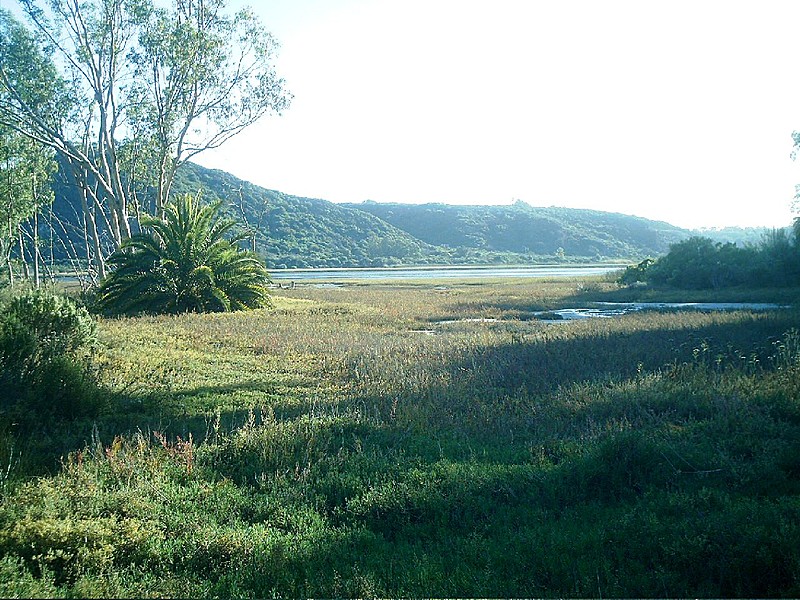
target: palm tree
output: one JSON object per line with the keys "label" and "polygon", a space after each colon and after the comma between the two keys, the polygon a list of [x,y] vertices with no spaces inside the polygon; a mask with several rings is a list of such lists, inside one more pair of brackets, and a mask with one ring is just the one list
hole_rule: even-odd
{"label": "palm tree", "polygon": [[98,290],[98,304],[101,309],[114,314],[206,312],[218,312],[262,307],[270,305],[266,286],[270,281],[267,271],[255,253],[241,250],[237,244],[246,236],[238,235],[227,237],[236,225],[236,221],[220,216],[221,202],[206,204],[200,203],[200,195],[187,194],[179,197],[165,207],[163,220],[145,215],[141,220],[142,229],[150,231],[130,237],[108,261],[113,270],[101,283]]}

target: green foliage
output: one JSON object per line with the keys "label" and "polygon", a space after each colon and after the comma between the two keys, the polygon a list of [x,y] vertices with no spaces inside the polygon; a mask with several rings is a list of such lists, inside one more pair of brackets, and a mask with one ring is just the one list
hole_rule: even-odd
{"label": "green foliage", "polygon": [[37,50],[33,39],[17,21],[7,11],[0,9],[0,203],[0,260],[7,269],[8,277],[13,281],[13,272],[10,264],[13,246],[19,238],[21,225],[43,207],[53,201],[51,181],[56,166],[51,151],[21,134],[11,125],[16,122],[8,117],[8,111],[16,101],[6,87],[6,81],[10,82],[25,101],[45,109],[51,116],[58,113],[59,82],[53,79],[53,66],[48,57]]}
{"label": "green foliage", "polygon": [[35,352],[26,357],[28,371],[36,370],[43,364],[52,360],[59,356],[78,356],[92,347],[96,341],[95,324],[85,309],[66,297],[46,290],[35,290],[12,298],[5,308],[5,319],[9,329],[19,328],[32,340]]}
{"label": "green foliage", "polygon": [[747,274],[744,270],[752,267],[751,250],[741,249],[731,244],[716,244],[709,239],[696,236],[672,246],[670,252],[649,269],[649,279],[656,283],[691,289],[714,288],[726,287],[743,283]]}
{"label": "green foliage", "polygon": [[[272,268],[341,267],[374,267],[408,265],[481,264],[519,264],[560,262],[559,247],[564,249],[564,261],[589,261],[653,256],[666,252],[670,243],[689,236],[690,232],[665,224],[619,214],[556,208],[535,208],[528,206],[459,207],[442,205],[362,204],[337,204],[320,199],[298,197],[250,184],[222,171],[206,169],[193,163],[186,163],[177,171],[173,189],[176,194],[194,193],[200,188],[208,200],[220,200],[226,214],[240,221],[248,233],[250,243]],[[67,223],[74,222],[74,213],[80,202],[73,188],[60,181],[56,191],[56,213]]]}
{"label": "green foliage", "polygon": [[72,300],[48,291],[36,290],[19,295],[4,303],[0,326],[0,386],[3,410],[11,410],[25,419],[37,419],[49,417],[70,418],[95,414],[99,408],[99,396],[95,386],[89,358],[96,344],[95,325],[85,308],[77,306]]}
{"label": "green foliage", "polygon": [[[160,209],[166,204],[175,171],[184,162],[207,148],[215,148],[268,113],[279,113],[288,108],[292,97],[284,88],[284,81],[278,77],[272,64],[277,50],[278,42],[263,26],[252,10],[244,9],[230,15],[225,12],[225,0],[179,3],[168,9],[140,0],[132,12],[139,31],[137,50],[127,56],[133,67],[132,96],[138,100],[155,100],[132,118],[155,143],[154,161],[159,171],[156,206]],[[127,3],[119,3],[124,9],[131,10]]]}
{"label": "green foliage", "polygon": [[374,215],[429,244],[540,256],[558,255],[560,248],[564,256],[597,258],[654,255],[663,253],[670,243],[687,236],[688,232],[667,224],[636,217],[597,211],[532,207],[522,201],[510,206],[455,206],[440,204],[413,205],[407,204],[366,202],[348,206]]}
{"label": "green foliage", "polygon": [[616,286],[596,281],[518,281],[493,284],[359,285],[341,289],[306,287],[278,291],[273,311],[141,317],[100,321],[102,380],[118,394],[119,405],[78,436],[60,438],[61,468],[6,490],[0,510],[0,593],[19,596],[116,597],[556,597],[766,597],[798,595],[800,560],[800,345],[797,310],[657,313],[553,324],[518,318],[526,311],[572,305]]}
{"label": "green foliage", "polygon": [[696,236],[672,245],[668,254],[655,261],[645,261],[634,267],[628,267],[619,281],[626,284],[642,281],[685,289],[716,289],[746,285],[753,286],[782,286],[793,285],[800,281],[800,245],[797,238],[792,239],[785,230],[774,230],[764,235],[760,245],[740,247],[733,244],[714,242],[710,238]]}
{"label": "green foliage", "polygon": [[97,302],[101,309],[111,314],[206,312],[230,311],[264,307],[270,303],[267,288],[269,277],[261,262],[252,252],[240,250],[236,244],[243,239],[243,235],[229,237],[237,223],[220,215],[220,203],[202,204],[198,198],[187,194],[179,197],[166,207],[163,220],[151,217],[143,218],[142,225],[153,232],[134,236],[125,242],[121,250],[115,253],[108,263],[115,268],[99,286]]}
{"label": "green foliage", "polygon": [[18,5],[33,33],[12,19],[7,11],[0,12],[0,123],[57,153],[77,184],[75,214],[67,213],[74,235],[84,238],[81,244],[64,245],[72,260],[78,252],[105,276],[105,259],[136,231],[135,218],[149,207],[139,199],[151,200],[152,212],[160,216],[169,196],[175,171],[182,163],[206,149],[216,148],[266,114],[287,109],[291,99],[273,66],[277,43],[249,9],[227,14],[225,0],[190,0],[165,6],[151,0],[124,1],[120,0],[25,0]]}
{"label": "green foliage", "polygon": [[4,122],[12,124],[16,127],[26,120],[22,111],[25,106],[37,111],[43,127],[59,128],[73,104],[68,87],[58,73],[49,48],[41,48],[37,40],[9,11],[0,9],[0,72],[2,76],[0,83],[0,116]]}
{"label": "green foliage", "polygon": [[639,264],[626,267],[626,268],[619,278],[619,283],[626,285],[631,285],[637,283],[642,283],[647,281],[649,275],[648,271],[656,261],[652,259],[648,258],[640,262]]}
{"label": "green foliage", "polygon": [[794,228],[788,231],[784,229],[772,230],[765,234],[757,248],[758,272],[753,282],[757,284],[783,286],[797,284],[800,280],[800,220],[796,220]]}
{"label": "green foliage", "polygon": [[183,192],[200,189],[209,197],[222,200],[227,213],[239,219],[253,235],[256,249],[272,266],[295,267],[386,266],[400,264],[446,261],[445,253],[426,244],[370,215],[319,199],[301,198],[262,188],[240,180],[222,171],[210,170],[188,163],[178,173],[175,185],[176,192]]}
{"label": "green foliage", "polygon": [[0,124],[0,224],[0,259],[7,264],[11,257],[11,249],[19,234],[19,227],[45,205],[52,202],[51,178],[56,166],[48,151],[26,138]]}

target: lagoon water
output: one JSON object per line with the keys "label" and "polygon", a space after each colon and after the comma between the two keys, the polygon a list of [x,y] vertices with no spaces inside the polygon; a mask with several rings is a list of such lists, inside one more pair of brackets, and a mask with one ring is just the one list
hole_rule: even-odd
{"label": "lagoon water", "polygon": [[[597,318],[604,319],[618,317],[636,312],[655,311],[677,311],[690,310],[707,312],[740,310],[747,311],[762,311],[787,309],[792,306],[772,303],[750,303],[746,302],[726,303],[686,303],[640,302],[614,303],[606,302],[590,302],[588,307],[574,308],[564,308],[545,311],[536,311],[523,316],[524,320],[533,319],[550,324],[555,324]],[[466,318],[435,321],[435,325],[498,323],[501,319],[494,318],[473,318]],[[437,334],[436,330],[430,329],[421,329],[414,332],[432,335]]]}
{"label": "lagoon water", "polygon": [[608,302],[593,302],[589,308],[568,308],[534,313],[535,317],[556,320],[578,320],[590,318],[609,318],[642,311],[675,311],[680,310],[711,311],[730,311],[735,310],[762,311],[791,308],[789,306],[772,303],[724,302],[686,302],[682,303],[648,302],[614,303]]}
{"label": "lagoon water", "polygon": [[274,281],[346,280],[369,280],[390,279],[395,280],[428,279],[476,279],[521,278],[576,277],[606,274],[623,268],[627,265],[614,264],[612,265],[579,265],[575,266],[555,265],[540,265],[505,267],[462,267],[398,268],[352,268],[330,269],[278,269],[269,271]]}

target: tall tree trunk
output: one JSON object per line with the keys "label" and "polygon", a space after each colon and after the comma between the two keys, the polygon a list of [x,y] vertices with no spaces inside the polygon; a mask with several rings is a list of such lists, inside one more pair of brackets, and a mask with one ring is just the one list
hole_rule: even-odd
{"label": "tall tree trunk", "polygon": [[102,280],[106,275],[105,257],[103,255],[96,220],[93,212],[89,207],[86,188],[82,187],[80,193],[81,205],[84,216],[84,227],[86,240],[87,254],[87,261],[90,267],[93,262],[96,262],[98,277]]}
{"label": "tall tree trunk", "polygon": [[107,151],[112,155],[106,160],[109,166],[111,179],[115,198],[110,202],[114,215],[115,243],[117,250],[123,241],[131,237],[131,230],[128,215],[126,191],[122,183],[121,178],[113,148],[109,148]]}
{"label": "tall tree trunk", "polygon": [[52,284],[55,277],[55,255],[54,251],[55,237],[55,231],[53,225],[53,207],[51,203],[49,207],[48,217],[49,239],[49,276]]}
{"label": "tall tree trunk", "polygon": [[164,210],[168,200],[173,179],[170,168],[171,158],[166,152],[162,151],[159,161],[159,166],[156,201],[156,209],[155,216],[161,220],[164,216]]}
{"label": "tall tree trunk", "polygon": [[33,286],[38,290],[41,286],[41,282],[39,268],[39,261],[41,257],[39,254],[39,212],[37,209],[33,214],[33,230],[31,240],[33,244],[33,252],[31,252],[31,257],[33,260]]}
{"label": "tall tree trunk", "polygon": [[24,279],[30,280],[30,274],[28,264],[26,259],[24,250],[23,233],[22,225],[20,224],[17,229],[18,239],[18,244],[20,259],[22,267],[23,275]]}
{"label": "tall tree trunk", "polygon": [[12,243],[13,238],[9,235],[7,243],[0,238],[0,250],[2,253],[3,259],[8,272],[9,283],[13,288],[15,281],[13,267],[11,259]]}
{"label": "tall tree trunk", "polygon": [[12,223],[9,210],[9,216],[6,224],[7,230],[7,237],[6,235],[7,242],[5,242],[0,239],[0,247],[2,247],[4,260],[5,260],[8,271],[9,279],[9,283],[13,288],[15,281],[13,267],[11,257],[13,242],[13,234]]}
{"label": "tall tree trunk", "polygon": [[40,259],[39,242],[38,225],[39,227],[38,218],[39,211],[38,209],[34,212],[33,221],[33,260],[34,280],[34,284],[37,289],[40,288],[40,271],[39,267]]}
{"label": "tall tree trunk", "polygon": [[[77,188],[83,220],[83,240],[89,276],[94,282],[105,277],[106,271],[105,257],[103,253],[95,209],[99,209],[109,233],[115,240],[119,240],[119,230],[115,228],[115,213],[112,209],[110,217],[102,209],[100,197],[103,191],[90,187],[91,177],[82,164],[75,162],[69,163],[71,173]],[[92,275],[92,267],[96,267],[96,275]]]}
{"label": "tall tree trunk", "polygon": [[33,222],[33,233],[32,237],[33,249],[32,257],[33,259],[34,285],[36,289],[40,289],[40,275],[39,264],[40,260],[39,241],[39,221],[40,195],[38,189],[36,172],[34,173],[31,182],[31,192],[34,203]]}

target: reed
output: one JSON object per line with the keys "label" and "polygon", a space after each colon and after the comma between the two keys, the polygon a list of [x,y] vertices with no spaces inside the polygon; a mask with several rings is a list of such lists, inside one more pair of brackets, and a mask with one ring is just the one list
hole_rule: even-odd
{"label": "reed", "polygon": [[0,490],[0,595],[89,596],[515,596],[800,595],[800,340],[798,311],[634,314],[619,318],[553,323],[528,319],[529,312],[557,308],[614,292],[608,281],[554,281],[348,286],[340,289],[305,287],[277,291],[273,309],[242,313],[115,319],[100,322],[99,380],[109,396],[108,409],[97,420],[25,432],[5,431],[0,450],[27,447],[26,461],[10,464]]}

